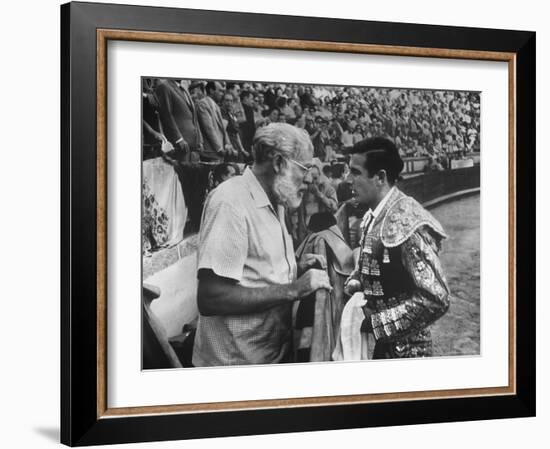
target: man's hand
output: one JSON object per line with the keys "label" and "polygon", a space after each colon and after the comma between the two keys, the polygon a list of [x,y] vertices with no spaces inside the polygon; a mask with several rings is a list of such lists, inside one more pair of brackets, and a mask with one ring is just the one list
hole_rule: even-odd
{"label": "man's hand", "polygon": [[158,132],[154,130],[152,134],[156,141],[162,142],[166,141],[165,137],[159,132]]}
{"label": "man's hand", "polygon": [[351,296],[357,292],[362,291],[362,285],[360,281],[356,279],[350,279],[345,283],[344,288],[344,293],[350,296]]}
{"label": "man's hand", "polygon": [[320,191],[318,185],[314,183],[312,183],[309,185],[309,189],[310,193],[311,193],[316,196],[319,196],[321,192]]}
{"label": "man's hand", "polygon": [[324,256],[316,254],[308,253],[302,256],[298,265],[298,272],[303,273],[309,269],[314,267],[320,269],[326,270],[327,266],[327,262]]}
{"label": "man's hand", "polygon": [[185,140],[181,140],[175,144],[175,149],[186,155],[189,150],[189,145]]}
{"label": "man's hand", "polygon": [[315,186],[316,188],[314,193],[315,195],[318,199],[321,199],[325,197],[324,186],[322,185],[316,184]]}
{"label": "man's hand", "polygon": [[226,144],[224,149],[226,154],[228,155],[232,155],[237,153],[235,152],[234,151],[233,146],[229,143],[227,144]]}
{"label": "man's hand", "polygon": [[325,289],[330,292],[332,289],[327,273],[323,270],[311,269],[304,273],[294,284],[295,284],[297,298],[301,298],[309,295],[317,290],[321,289]]}

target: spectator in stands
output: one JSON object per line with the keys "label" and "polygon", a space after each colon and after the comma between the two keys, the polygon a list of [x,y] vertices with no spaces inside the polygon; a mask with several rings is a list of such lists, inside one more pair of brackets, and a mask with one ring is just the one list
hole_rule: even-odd
{"label": "spectator in stands", "polygon": [[249,155],[249,160],[250,158],[251,150],[253,138],[256,130],[255,115],[255,106],[252,93],[246,90],[247,91],[242,91],[240,97],[243,108],[245,119],[244,121],[240,123],[240,131],[242,144],[245,150]]}
{"label": "spectator in stands", "polygon": [[158,113],[159,103],[154,91],[156,79],[143,78],[142,107],[142,114],[143,160],[154,158],[161,155],[161,145],[167,140],[160,131],[160,122]]}
{"label": "spectator in stands", "polygon": [[434,172],[439,171],[443,171],[444,169],[442,164],[440,162],[438,157],[432,156],[431,155],[429,163],[425,165],[424,170],[423,168],[424,173]]}
{"label": "spectator in stands", "polygon": [[313,91],[311,87],[309,86],[304,87],[300,86],[298,89],[298,94],[300,101],[301,107],[304,108],[314,108],[317,104],[317,103],[313,95]]}
{"label": "spectator in stands", "polygon": [[227,154],[225,160],[227,161],[242,162],[249,157],[249,153],[244,149],[241,141],[238,121],[233,109],[235,105],[235,101],[231,93],[228,92],[224,94],[221,111],[223,120],[226,124],[225,128],[229,137],[233,150],[232,154]]}
{"label": "spectator in stands", "polygon": [[234,100],[233,109],[233,113],[237,119],[239,124],[246,120],[244,112],[243,106],[240,99],[241,88],[238,83],[228,82],[226,86],[226,91],[231,94]]}
{"label": "spectator in stands", "polygon": [[336,163],[331,166],[331,171],[329,180],[332,186],[337,193],[338,202],[342,202],[338,195],[338,189],[340,185],[344,181],[346,173],[345,172],[345,165],[342,163]]}
{"label": "spectator in stands", "polygon": [[353,140],[353,144],[363,140],[364,139],[362,127],[360,125],[356,125],[354,131],[352,138]]}
{"label": "spectator in stands", "polygon": [[314,147],[314,156],[322,161],[325,161],[327,155],[326,150],[326,146],[329,145],[330,137],[326,121],[324,120],[322,116],[316,116],[314,123],[314,130],[311,135],[311,139],[313,143]]}
{"label": "spectator in stands", "polygon": [[173,79],[160,79],[155,90],[155,94],[159,105],[159,114],[163,132],[174,148],[176,153],[176,159],[183,162],[188,162],[194,160],[193,154],[197,154],[203,150],[203,140],[199,127],[198,114],[192,99],[187,89],[187,83],[179,83]]}
{"label": "spectator in stands", "polygon": [[309,185],[308,190],[304,195],[304,199],[302,204],[305,214],[305,223],[307,225],[311,216],[316,213],[325,212],[335,213],[338,206],[338,201],[336,191],[332,186],[330,182],[321,172],[319,165],[315,165],[310,169],[312,181]]}
{"label": "spectator in stands", "polygon": [[234,164],[230,163],[221,163],[216,165],[212,171],[212,188],[216,187],[225,181],[239,174],[238,170]]}
{"label": "spectator in stands", "polygon": [[305,114],[300,114],[302,115],[299,115],[295,123],[295,126],[301,129],[304,129],[305,131],[306,125],[306,118]]}
{"label": "spectator in stands", "polygon": [[275,86],[270,84],[266,88],[263,93],[265,99],[265,103],[268,107],[270,110],[275,108],[277,107],[276,103],[277,97],[277,95],[275,91],[276,90]]}
{"label": "spectator in stands", "polygon": [[288,104],[287,99],[286,97],[279,97],[277,100],[277,106],[280,110],[281,115],[284,115],[285,119],[288,123],[294,124],[294,123],[296,119],[296,114],[293,108]]}
{"label": "spectator in stands", "polygon": [[261,91],[256,93],[254,100],[255,108],[255,121],[257,126],[262,123],[265,116],[268,112],[270,110],[269,106],[265,102],[265,96]]}
{"label": "spectator in stands", "polygon": [[221,100],[224,92],[220,83],[216,81],[209,81],[206,86],[206,96],[197,102],[197,108],[200,126],[204,139],[204,149],[201,153],[201,160],[206,161],[222,161],[227,157],[238,154],[232,146],[224,125],[220,108],[218,104]]}
{"label": "spectator in stands", "polygon": [[267,125],[271,123],[275,123],[279,122],[279,118],[280,112],[278,108],[274,108],[267,111],[265,111],[264,114],[263,120],[257,125],[259,126],[263,126]]}
{"label": "spectator in stands", "polygon": [[347,122],[348,121],[344,121],[342,125],[341,125],[343,130],[341,140],[342,138],[342,146],[345,151],[353,146],[353,134],[350,130],[350,128]]}
{"label": "spectator in stands", "polygon": [[193,81],[189,86],[189,92],[192,98],[195,103],[205,97],[205,86],[203,82],[197,81]]}

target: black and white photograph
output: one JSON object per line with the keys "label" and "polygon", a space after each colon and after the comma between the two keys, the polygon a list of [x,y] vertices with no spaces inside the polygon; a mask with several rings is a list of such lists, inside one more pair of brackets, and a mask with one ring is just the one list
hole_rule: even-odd
{"label": "black and white photograph", "polygon": [[142,76],[141,81],[142,175],[141,179],[142,329],[142,370],[316,362],[330,363],[390,359],[471,356],[480,356],[480,231],[481,91],[308,84]]}

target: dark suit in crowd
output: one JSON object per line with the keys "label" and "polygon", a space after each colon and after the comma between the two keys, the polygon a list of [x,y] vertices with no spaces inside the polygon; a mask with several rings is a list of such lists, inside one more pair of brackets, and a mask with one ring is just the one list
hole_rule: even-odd
{"label": "dark suit in crowd", "polygon": [[[155,91],[159,104],[159,114],[162,126],[163,133],[176,149],[182,140],[188,144],[190,152],[199,152],[202,147],[202,138],[200,130],[196,108],[188,91],[184,88],[180,86],[173,80],[161,79]],[[184,155],[187,160],[189,155]]]}

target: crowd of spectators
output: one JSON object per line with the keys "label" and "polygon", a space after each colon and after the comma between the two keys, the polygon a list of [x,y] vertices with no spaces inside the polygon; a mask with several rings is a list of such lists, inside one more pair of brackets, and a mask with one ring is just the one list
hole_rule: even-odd
{"label": "crowd of spectators", "polygon": [[[198,128],[203,141],[189,142],[189,151],[198,153],[196,159],[209,162],[219,160],[245,162],[250,160],[252,138],[257,128],[271,122],[286,122],[307,130],[313,142],[316,156],[323,162],[336,161],[346,148],[365,138],[380,135],[392,138],[404,157],[417,157],[428,156],[445,159],[459,158],[468,153],[480,151],[480,92],[361,87],[315,86],[288,84],[241,82],[213,82],[188,80],[145,79],[144,84],[144,144],[162,143],[162,134],[177,149],[178,139],[186,135],[174,133],[172,124],[178,114],[170,103],[179,98],[175,95],[171,99],[167,93],[180,93],[184,99],[193,99],[188,117],[182,117]],[[222,125],[216,128],[217,119],[221,117]]]}
{"label": "crowd of spectators", "polygon": [[[321,86],[282,83],[230,82],[198,80],[143,78],[142,93],[143,159],[162,157],[174,166],[180,178],[189,212],[190,228],[196,230],[206,191],[223,181],[222,177],[238,174],[240,168],[252,162],[252,140],[257,129],[273,122],[287,122],[307,131],[313,143],[315,160],[317,164],[311,189],[304,199],[301,213],[294,217],[295,238],[299,239],[311,216],[317,213],[333,213],[352,196],[348,184],[343,182],[347,172],[346,149],[365,138],[383,136],[394,140],[403,158],[426,158],[425,171],[450,169],[450,160],[463,158],[480,150],[480,92],[363,87]],[[197,183],[199,177],[210,181]]]}

